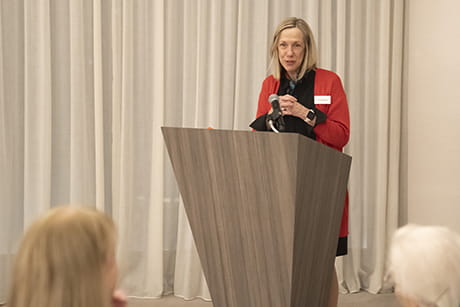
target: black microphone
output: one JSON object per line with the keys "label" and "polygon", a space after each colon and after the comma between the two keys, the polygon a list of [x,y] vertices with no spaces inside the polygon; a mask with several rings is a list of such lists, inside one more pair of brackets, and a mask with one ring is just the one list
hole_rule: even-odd
{"label": "black microphone", "polygon": [[271,95],[270,95],[268,100],[272,106],[273,111],[271,115],[271,117],[273,120],[277,120],[282,114],[279,102],[279,97],[277,94],[273,94]]}
{"label": "black microphone", "polygon": [[[271,123],[275,124],[277,130],[282,131],[286,130],[285,129],[285,125],[280,106],[279,101],[279,97],[277,94],[274,94],[270,95],[268,100],[272,106],[273,111],[272,113],[267,115],[269,124]],[[273,127],[272,126],[272,130],[277,131],[273,129]]]}

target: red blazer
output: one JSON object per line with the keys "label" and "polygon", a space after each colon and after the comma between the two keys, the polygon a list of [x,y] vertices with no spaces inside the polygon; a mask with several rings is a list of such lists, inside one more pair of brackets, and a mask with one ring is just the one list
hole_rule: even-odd
{"label": "red blazer", "polygon": [[[349,111],[346,96],[340,78],[333,72],[322,69],[316,69],[314,92],[314,96],[330,96],[330,104],[315,104],[316,108],[326,114],[327,118],[326,121],[315,126],[314,131],[316,136],[316,140],[321,143],[340,151],[343,151],[343,147],[349,142],[350,126]],[[270,111],[271,105],[268,101],[269,96],[278,92],[280,81],[275,79],[271,74],[263,82],[261,91],[259,97],[256,118]],[[342,217],[342,221],[340,229],[340,237],[344,237],[348,235],[348,193],[347,193]]]}

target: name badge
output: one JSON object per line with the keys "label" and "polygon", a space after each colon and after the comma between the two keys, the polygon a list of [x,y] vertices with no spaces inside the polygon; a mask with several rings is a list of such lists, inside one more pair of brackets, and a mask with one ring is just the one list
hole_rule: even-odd
{"label": "name badge", "polygon": [[331,104],[331,96],[314,96],[314,104]]}

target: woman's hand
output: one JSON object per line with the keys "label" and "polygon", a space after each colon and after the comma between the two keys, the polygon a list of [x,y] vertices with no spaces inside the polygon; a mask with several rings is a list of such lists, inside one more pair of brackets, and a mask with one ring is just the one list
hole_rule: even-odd
{"label": "woman's hand", "polygon": [[302,105],[303,104],[298,103],[296,98],[290,95],[282,95],[284,96],[279,96],[279,101],[281,110],[284,116],[285,115],[289,115],[299,117],[303,119],[302,115],[306,114],[307,109]]}
{"label": "woman's hand", "polygon": [[112,297],[112,306],[115,307],[126,307],[127,305],[127,300],[126,296],[121,290],[117,289],[116,289],[113,294]]}
{"label": "woman's hand", "polygon": [[282,96],[279,96],[279,101],[281,110],[284,116],[285,115],[289,115],[298,117],[307,122],[309,125],[314,126],[316,122],[316,117],[312,120],[306,119],[306,115],[310,110],[298,102],[296,98],[290,95],[286,95]]}

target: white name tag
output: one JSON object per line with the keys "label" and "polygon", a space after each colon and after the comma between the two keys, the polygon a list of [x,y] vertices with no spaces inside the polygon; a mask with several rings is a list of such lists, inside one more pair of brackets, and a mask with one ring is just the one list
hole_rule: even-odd
{"label": "white name tag", "polygon": [[331,96],[314,96],[314,104],[331,104]]}

